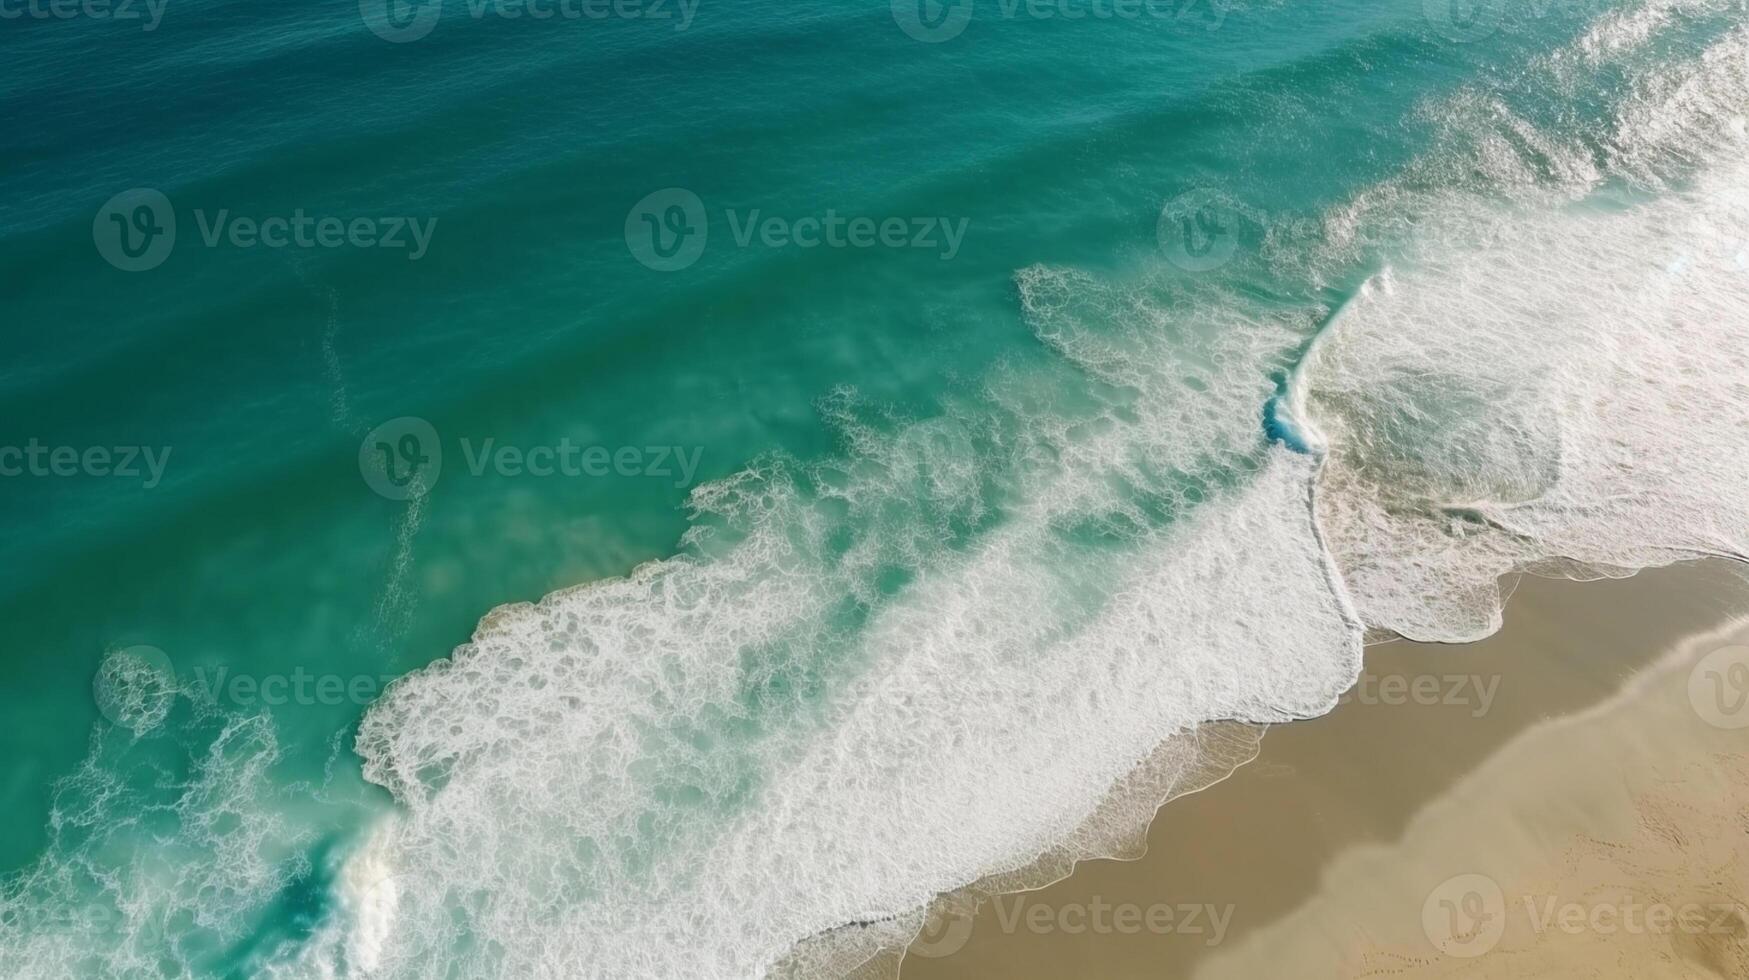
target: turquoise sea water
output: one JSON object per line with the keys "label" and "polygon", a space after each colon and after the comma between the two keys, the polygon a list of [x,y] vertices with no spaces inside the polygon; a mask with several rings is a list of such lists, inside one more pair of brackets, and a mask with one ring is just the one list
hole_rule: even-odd
{"label": "turquoise sea water", "polygon": [[507,4],[168,0],[156,8],[3,7],[0,439],[3,645],[0,975],[12,977],[747,976],[902,945],[930,898],[1059,846],[1160,743],[1217,717],[1271,722],[1321,713],[1351,681],[1366,628],[1461,640],[1498,626],[1496,575],[1558,557],[1612,572],[1700,553],[1745,554],[1745,130],[1749,61],[1742,10],[1725,2],[1135,2]]}

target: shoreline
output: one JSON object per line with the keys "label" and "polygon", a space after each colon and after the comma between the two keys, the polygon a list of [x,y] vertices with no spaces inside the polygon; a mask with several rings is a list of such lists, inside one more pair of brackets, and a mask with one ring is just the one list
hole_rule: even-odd
{"label": "shoreline", "polygon": [[[1503,815],[1476,799],[1452,801],[1478,772],[1498,770],[1517,775],[1530,769],[1522,743],[1587,724],[1614,724],[1624,740],[1673,745],[1665,772],[1624,751],[1618,769],[1585,764],[1583,753],[1556,772],[1586,772],[1591,783],[1569,788],[1573,796],[1618,789],[1610,814],[1640,798],[1621,786],[1683,780],[1682,766],[1730,742],[1731,731],[1703,723],[1683,696],[1689,723],[1667,738],[1641,738],[1649,703],[1668,704],[1675,669],[1728,642],[1749,642],[1749,575],[1727,561],[1703,559],[1594,582],[1522,577],[1511,593],[1501,631],[1473,643],[1439,645],[1399,639],[1368,645],[1361,679],[1330,714],[1269,729],[1256,758],[1223,779],[1174,799],[1153,815],[1143,855],[1083,861],[1065,879],[983,901],[974,916],[944,913],[912,946],[900,965],[902,980],[947,980],[985,976],[1244,977],[1288,963],[1329,963],[1331,976],[1476,974],[1506,955],[1480,959],[1442,954],[1418,923],[1424,895],[1397,895],[1391,907],[1373,907],[1368,895],[1385,889],[1351,880],[1352,893],[1330,893],[1332,877],[1369,854],[1390,853],[1389,869],[1428,860],[1410,844],[1412,834],[1435,815],[1454,828],[1491,818],[1502,826],[1498,840],[1516,842],[1509,861],[1478,852],[1469,864],[1492,869],[1491,879],[1547,873],[1568,838],[1620,836],[1620,827],[1557,799],[1535,846],[1523,845],[1529,802]],[[1411,913],[1412,935],[1393,917]]]}

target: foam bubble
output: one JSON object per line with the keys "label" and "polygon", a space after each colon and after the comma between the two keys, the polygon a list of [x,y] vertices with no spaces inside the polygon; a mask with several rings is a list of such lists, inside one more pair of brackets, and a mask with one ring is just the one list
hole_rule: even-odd
{"label": "foam bubble", "polygon": [[162,725],[173,705],[179,687],[173,664],[163,650],[149,645],[137,644],[107,653],[93,679],[93,697],[101,715],[114,724],[133,733],[136,737],[145,735]]}

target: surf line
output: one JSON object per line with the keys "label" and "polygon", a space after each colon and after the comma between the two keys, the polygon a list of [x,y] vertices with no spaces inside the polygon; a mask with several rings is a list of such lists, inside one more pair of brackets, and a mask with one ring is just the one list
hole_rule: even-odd
{"label": "surf line", "polygon": [[[1370,298],[1375,283],[1389,276],[1389,268],[1368,277],[1317,329],[1291,370],[1279,378],[1277,394],[1266,403],[1262,416],[1265,437],[1296,453],[1312,457],[1312,470],[1304,485],[1304,504],[1315,547],[1320,557],[1326,586],[1337,601],[1340,616],[1355,638],[1351,649],[1353,677],[1349,688],[1362,677],[1365,624],[1347,588],[1343,573],[1327,540],[1318,514],[1318,495],[1329,446],[1327,438],[1310,417],[1307,404],[1312,364],[1347,312],[1358,302]],[[1346,693],[1333,699],[1326,711],[1334,708]]]}
{"label": "surf line", "polygon": [[1262,422],[1266,439],[1281,443],[1292,451],[1306,455],[1321,456],[1327,451],[1327,439],[1310,416],[1307,405],[1312,366],[1329,338],[1336,330],[1341,320],[1356,303],[1370,298],[1376,284],[1381,284],[1390,273],[1387,268],[1366,278],[1360,285],[1315,331],[1291,369],[1276,377],[1276,394],[1264,405]]}

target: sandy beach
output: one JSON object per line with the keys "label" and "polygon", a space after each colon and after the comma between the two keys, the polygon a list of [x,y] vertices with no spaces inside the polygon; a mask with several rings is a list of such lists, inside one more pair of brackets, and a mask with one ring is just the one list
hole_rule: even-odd
{"label": "sandy beach", "polygon": [[1211,978],[1300,977],[1749,977],[1749,704],[1749,586],[1738,568],[1706,561],[1593,582],[1524,578],[1507,606],[1504,629],[1484,641],[1457,646],[1392,641],[1369,646],[1363,678],[1331,715],[1268,730],[1257,759],[1209,789],[1172,801],[1155,816],[1142,859],[1087,861],[1053,886],[986,901],[975,917],[939,919],[917,941],[901,967],[905,980],[987,977]]}

